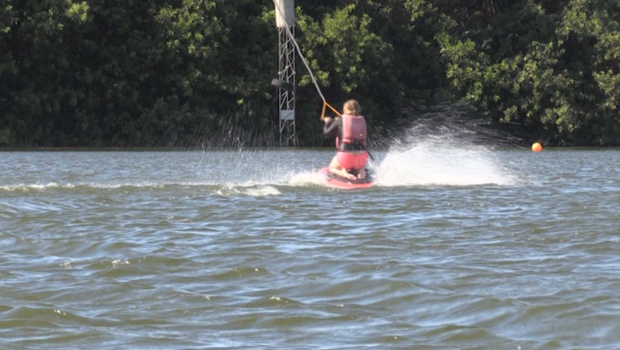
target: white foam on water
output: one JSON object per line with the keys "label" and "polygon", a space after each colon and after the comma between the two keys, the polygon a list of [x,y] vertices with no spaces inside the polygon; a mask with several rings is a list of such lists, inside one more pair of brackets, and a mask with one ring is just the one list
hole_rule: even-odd
{"label": "white foam on water", "polygon": [[286,184],[292,186],[318,186],[325,185],[326,183],[324,176],[316,171],[307,171],[294,174],[286,181]]}
{"label": "white foam on water", "polygon": [[270,186],[265,186],[260,188],[249,191],[249,194],[255,196],[269,196],[280,195],[281,193],[276,187]]}
{"label": "white foam on water", "polygon": [[448,137],[430,137],[415,143],[394,145],[375,168],[378,176],[378,186],[446,185],[451,186],[465,186],[490,184],[501,185],[511,185],[515,183],[515,177],[502,167],[489,149],[468,144],[457,144]]}
{"label": "white foam on water", "polygon": [[59,183],[52,182],[45,184],[26,184],[6,185],[0,186],[0,190],[11,191],[25,191],[32,190],[41,191],[50,188],[60,188],[65,187],[72,188],[74,185],[67,185],[63,186],[58,184]]}
{"label": "white foam on water", "polygon": [[239,193],[244,194],[249,196],[260,197],[273,196],[280,195],[281,193],[276,187],[272,186],[260,186],[258,187],[246,188],[239,191]]}

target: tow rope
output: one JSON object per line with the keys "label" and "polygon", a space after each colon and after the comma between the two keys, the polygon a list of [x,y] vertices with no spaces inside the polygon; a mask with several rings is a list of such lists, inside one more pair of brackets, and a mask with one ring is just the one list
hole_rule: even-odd
{"label": "tow rope", "polygon": [[273,0],[274,5],[276,9],[280,14],[281,18],[286,25],[286,33],[289,38],[293,43],[295,47],[297,52],[301,58],[303,63],[307,70],[317,91],[323,102],[323,104],[321,116],[321,120],[324,120],[326,111],[327,107],[337,115],[341,116],[340,112],[339,112],[333,107],[327,103],[325,98],[311,69],[308,64],[306,59],[301,50],[290,29],[289,23],[287,23],[283,12],[276,1],[277,0]]}

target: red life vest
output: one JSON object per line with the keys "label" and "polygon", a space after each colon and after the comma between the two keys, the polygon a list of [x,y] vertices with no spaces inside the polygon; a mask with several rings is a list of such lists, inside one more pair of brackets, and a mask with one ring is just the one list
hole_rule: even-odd
{"label": "red life vest", "polygon": [[367,129],[365,120],[363,116],[356,116],[344,114],[341,116],[342,120],[342,140],[338,136],[336,139],[336,145],[337,149],[341,150],[341,143],[347,144],[358,145],[362,145],[365,150],[366,142],[366,135]]}

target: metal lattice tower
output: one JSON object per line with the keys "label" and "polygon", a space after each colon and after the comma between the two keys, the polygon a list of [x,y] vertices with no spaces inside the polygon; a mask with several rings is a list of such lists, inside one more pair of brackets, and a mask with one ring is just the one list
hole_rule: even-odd
{"label": "metal lattice tower", "polygon": [[279,88],[279,120],[280,146],[294,146],[298,145],[295,122],[295,93],[296,79],[295,56],[294,29],[295,20],[294,9],[294,0],[273,0],[276,7],[276,22],[278,30],[279,54],[279,68],[278,77],[280,81],[286,83],[289,89]]}

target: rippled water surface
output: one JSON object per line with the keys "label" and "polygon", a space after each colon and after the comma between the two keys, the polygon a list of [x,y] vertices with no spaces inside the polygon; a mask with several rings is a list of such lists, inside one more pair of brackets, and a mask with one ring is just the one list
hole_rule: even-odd
{"label": "rippled water surface", "polygon": [[326,187],[315,172],[330,160],[331,150],[192,151],[178,152],[2,152],[0,161],[0,349],[514,349],[619,349],[620,339],[620,150],[546,150],[539,152],[423,143],[377,152],[373,165],[380,179],[376,187],[363,190],[340,190]]}

